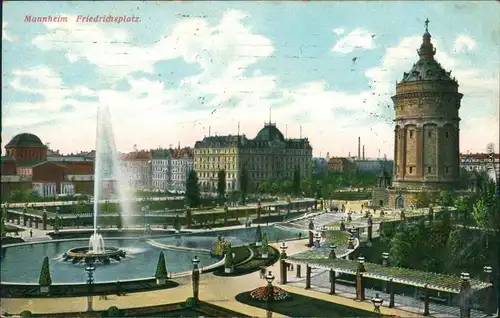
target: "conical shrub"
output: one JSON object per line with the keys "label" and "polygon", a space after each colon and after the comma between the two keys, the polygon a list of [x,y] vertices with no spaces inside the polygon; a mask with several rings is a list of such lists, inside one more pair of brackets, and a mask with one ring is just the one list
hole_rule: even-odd
{"label": "conical shrub", "polygon": [[166,279],[168,278],[168,274],[166,264],[165,257],[163,251],[161,251],[159,257],[156,271],[155,278],[158,279]]}
{"label": "conical shrub", "polygon": [[46,256],[43,261],[39,281],[39,285],[42,286],[50,286],[52,283],[49,265],[49,258]]}

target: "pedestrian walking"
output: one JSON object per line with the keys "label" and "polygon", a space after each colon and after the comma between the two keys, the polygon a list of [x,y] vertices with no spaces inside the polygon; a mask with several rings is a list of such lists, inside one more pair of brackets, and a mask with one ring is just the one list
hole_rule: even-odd
{"label": "pedestrian walking", "polygon": [[30,232],[30,237],[33,237],[33,232],[31,228],[30,230],[29,234]]}

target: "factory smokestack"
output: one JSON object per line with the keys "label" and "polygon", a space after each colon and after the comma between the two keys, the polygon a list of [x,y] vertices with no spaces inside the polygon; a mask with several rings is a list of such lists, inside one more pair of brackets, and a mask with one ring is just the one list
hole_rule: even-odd
{"label": "factory smokestack", "polygon": [[362,153],[362,159],[365,160],[365,147],[363,144]]}
{"label": "factory smokestack", "polygon": [[361,153],[360,149],[361,151],[360,146],[361,148],[360,141],[360,137],[358,137],[358,160],[361,159]]}

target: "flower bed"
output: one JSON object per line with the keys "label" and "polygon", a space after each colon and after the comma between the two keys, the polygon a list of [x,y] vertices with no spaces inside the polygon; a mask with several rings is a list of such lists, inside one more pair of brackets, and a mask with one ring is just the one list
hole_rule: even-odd
{"label": "flower bed", "polygon": [[[250,292],[250,297],[253,299],[263,301],[267,301],[268,299],[268,291],[267,286],[263,286],[265,287],[261,287],[257,288]],[[281,288],[274,286],[273,287],[273,300],[277,301],[289,299],[291,296],[287,291]]]}

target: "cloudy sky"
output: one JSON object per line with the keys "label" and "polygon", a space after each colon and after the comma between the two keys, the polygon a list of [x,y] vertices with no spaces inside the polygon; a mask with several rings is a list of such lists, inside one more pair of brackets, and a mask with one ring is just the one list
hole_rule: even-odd
{"label": "cloudy sky", "polygon": [[[28,132],[36,134],[53,148],[68,152],[93,149],[95,142],[95,120],[98,105],[109,105],[119,151],[131,151],[136,144],[141,149],[193,144],[211,131],[212,135],[237,134],[239,122],[241,132],[252,139],[269,118],[269,112],[281,131],[289,137],[308,136],[317,155],[345,155],[357,152],[357,136],[361,137],[368,157],[393,153],[392,121],[394,114],[391,97],[395,92],[395,85],[418,59],[416,50],[420,45],[426,17],[431,21],[429,27],[439,62],[458,79],[463,96],[461,110],[461,151],[482,152],[489,141],[498,146],[500,34],[497,19],[500,14],[500,6],[493,2],[320,2],[43,2],[32,3],[16,1],[3,3],[2,58],[2,140],[4,144],[17,133]],[[138,18],[136,23],[86,23],[77,21],[78,16],[133,16]],[[34,17],[55,16],[67,17],[67,22],[40,23],[24,22],[27,15]]]}

